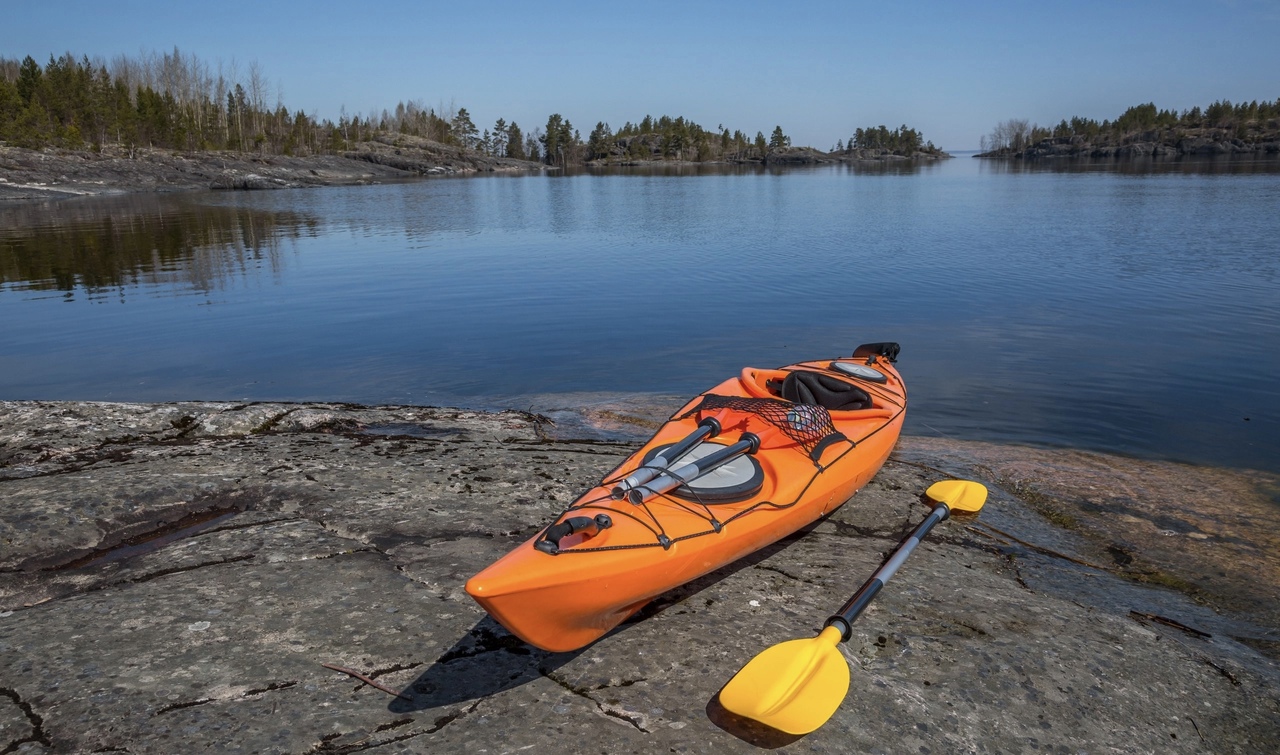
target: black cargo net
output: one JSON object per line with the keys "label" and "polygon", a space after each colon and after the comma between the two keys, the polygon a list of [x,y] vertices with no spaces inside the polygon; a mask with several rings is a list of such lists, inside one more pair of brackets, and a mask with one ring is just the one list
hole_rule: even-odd
{"label": "black cargo net", "polygon": [[727,410],[754,415],[778,428],[789,438],[799,444],[816,463],[815,452],[835,440],[843,440],[844,436],[838,433],[827,409],[816,404],[799,404],[779,399],[738,397],[707,394],[698,405],[677,418],[682,420],[699,413],[712,413],[722,410]]}

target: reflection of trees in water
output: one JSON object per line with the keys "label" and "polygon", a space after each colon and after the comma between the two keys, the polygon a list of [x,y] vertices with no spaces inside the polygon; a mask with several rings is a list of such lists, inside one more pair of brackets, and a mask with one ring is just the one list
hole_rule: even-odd
{"label": "reflection of trees in water", "polygon": [[206,292],[225,288],[237,278],[248,278],[265,269],[276,275],[282,270],[281,240],[315,235],[319,221],[298,213],[200,204],[188,198],[158,197],[132,197],[108,200],[32,203],[0,208],[0,250],[0,286],[26,290],[83,291],[92,299],[112,290],[140,286]]}
{"label": "reflection of trees in water", "polygon": [[884,174],[901,174],[905,175],[927,173],[938,169],[944,160],[880,159],[831,161],[813,164],[772,165],[764,166],[757,163],[738,164],[730,163],[686,163],[628,166],[597,166],[570,168],[550,176],[604,175],[663,176],[677,177],[692,176],[741,176],[819,173],[834,169],[849,173]]}
{"label": "reflection of trees in water", "polygon": [[1280,159],[1273,155],[1249,156],[1204,156],[1097,158],[1085,157],[1050,157],[1027,159],[993,158],[979,158],[982,172],[995,174],[1014,173],[1115,173],[1129,175],[1183,174],[1188,175],[1219,174],[1280,174]]}

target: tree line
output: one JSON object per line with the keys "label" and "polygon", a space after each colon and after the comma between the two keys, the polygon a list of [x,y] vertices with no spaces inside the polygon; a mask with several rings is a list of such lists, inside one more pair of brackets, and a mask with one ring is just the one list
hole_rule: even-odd
{"label": "tree line", "polygon": [[[20,61],[0,56],[0,142],[20,147],[86,149],[150,147],[186,151],[233,151],[281,155],[336,154],[383,133],[412,135],[482,154],[568,166],[594,161],[627,162],[643,160],[746,161],[763,159],[770,151],[792,146],[780,125],[767,136],[719,126],[710,130],[682,116],[646,116],[616,129],[600,121],[585,139],[569,120],[556,112],[531,133],[500,117],[490,129],[478,127],[465,107],[428,107],[419,101],[399,102],[395,108],[349,115],[343,107],[337,122],[286,108],[282,96],[255,61],[242,69],[237,63],[212,65],[175,47],[171,52],[105,60],[71,55],[51,56],[43,67],[30,55]],[[859,129],[838,152],[870,147],[910,152],[933,149],[918,132],[904,125],[898,129]]]}
{"label": "tree line", "polygon": [[21,61],[0,57],[0,142],[30,148],[100,149],[105,146],[148,147],[192,151],[222,150],[291,155],[328,154],[344,151],[382,131],[411,135],[486,153],[524,159],[530,144],[517,124],[500,119],[481,136],[465,108],[442,107],[438,110],[413,101],[364,115],[347,113],[344,107],[337,122],[298,111],[291,112],[255,61],[242,71],[237,65],[214,67],[175,48],[172,52],[135,58],[120,56],[109,62],[70,55],[52,56],[43,67],[29,55]]}
{"label": "tree line", "polygon": [[1194,130],[1213,129],[1240,140],[1249,141],[1274,135],[1280,128],[1280,100],[1234,104],[1224,98],[1204,108],[1197,106],[1180,112],[1157,108],[1154,103],[1132,106],[1114,120],[1098,120],[1074,116],[1052,127],[1044,127],[1024,119],[1010,119],[997,124],[991,133],[982,137],[980,147],[983,152],[1007,150],[1017,152],[1047,139],[1065,139],[1080,138],[1088,142],[1117,142],[1136,134],[1152,132],[1154,140],[1169,137],[1176,139]]}

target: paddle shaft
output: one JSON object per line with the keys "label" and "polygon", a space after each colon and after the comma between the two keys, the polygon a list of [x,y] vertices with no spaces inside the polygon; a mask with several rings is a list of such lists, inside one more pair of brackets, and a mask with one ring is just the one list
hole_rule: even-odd
{"label": "paddle shaft", "polygon": [[850,639],[852,625],[909,556],[922,539],[926,536],[935,525],[947,519],[950,514],[950,508],[944,503],[939,503],[926,519],[922,521],[886,562],[866,581],[838,613],[828,619],[825,626],[834,626],[842,632],[841,642]]}
{"label": "paddle shaft", "polygon": [[716,419],[708,417],[700,422],[696,430],[681,440],[660,452],[612,489],[611,493],[613,498],[622,499],[628,490],[638,487],[659,475],[690,450],[701,443],[704,439],[717,436],[722,428]]}
{"label": "paddle shaft", "polygon": [[645,485],[632,489],[626,493],[627,500],[634,504],[640,504],[659,494],[665,493],[704,475],[742,455],[755,453],[760,447],[760,437],[751,432],[743,434],[737,443],[725,447],[702,458],[669,471],[665,471]]}

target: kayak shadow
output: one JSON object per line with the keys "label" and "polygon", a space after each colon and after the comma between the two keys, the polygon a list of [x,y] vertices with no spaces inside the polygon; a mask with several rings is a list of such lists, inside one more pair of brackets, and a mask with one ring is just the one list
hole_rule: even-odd
{"label": "kayak shadow", "polygon": [[775,542],[705,575],[670,590],[656,597],[606,636],[625,630],[629,626],[649,619],[746,568],[751,567],[774,556],[808,534],[825,519],[820,519]]}
{"label": "kayak shadow", "polygon": [[463,637],[433,663],[415,680],[399,692],[399,696],[388,705],[388,710],[395,713],[410,713],[485,698],[528,683],[550,674],[579,655],[583,650],[559,653],[542,650],[526,643],[510,633],[491,617],[485,616]]}
{"label": "kayak shadow", "polygon": [[[464,636],[404,688],[388,706],[390,713],[407,713],[442,707],[484,698],[518,687],[543,677],[555,679],[554,672],[577,657],[592,645],[569,652],[549,652],[525,643],[489,616],[485,616]],[[774,555],[805,535],[815,527],[814,523],[741,559],[660,595],[623,623],[608,633],[606,638],[625,632],[632,626],[655,616],[743,569],[748,568]]]}

